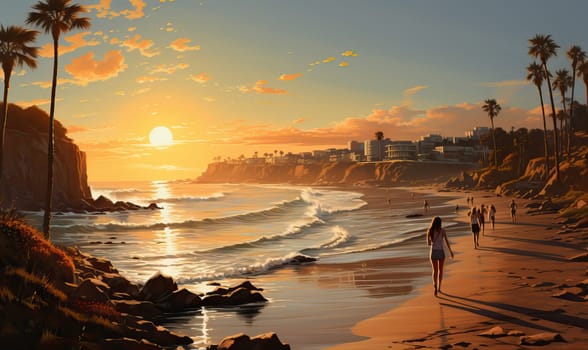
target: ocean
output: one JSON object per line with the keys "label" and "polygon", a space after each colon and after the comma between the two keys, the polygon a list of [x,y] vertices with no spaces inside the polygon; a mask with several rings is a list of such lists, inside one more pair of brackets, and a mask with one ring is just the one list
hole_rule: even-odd
{"label": "ocean", "polygon": [[[186,334],[194,339],[193,349],[203,349],[229,335],[244,332],[251,336],[272,331],[295,349],[322,349],[343,342],[358,340],[351,332],[351,327],[359,321],[387,310],[411,295],[419,286],[429,282],[428,250],[424,236],[431,215],[406,219],[409,214],[422,213],[423,198],[428,199],[434,212],[442,213],[445,228],[456,224],[450,220],[456,215],[450,204],[421,193],[411,199],[407,188],[381,188],[377,197],[385,205],[369,205],[360,190],[286,185],[198,184],[188,181],[164,182],[146,182],[95,183],[91,186],[94,198],[103,195],[114,201],[128,201],[145,206],[156,202],[162,209],[87,214],[55,213],[52,222],[52,239],[56,244],[79,247],[82,251],[111,260],[122,274],[134,282],[143,283],[157,271],[173,276],[180,286],[197,293],[204,293],[213,289],[211,282],[233,285],[247,279],[265,290],[261,293],[270,300],[266,304],[227,308],[207,308],[169,316],[161,321],[167,327]],[[42,212],[28,212],[25,217],[33,226],[41,227]],[[293,263],[298,256],[316,257],[316,263],[300,265]]]}

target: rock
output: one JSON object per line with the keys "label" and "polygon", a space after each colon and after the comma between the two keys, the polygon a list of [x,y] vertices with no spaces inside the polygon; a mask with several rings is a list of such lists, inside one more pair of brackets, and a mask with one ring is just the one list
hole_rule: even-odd
{"label": "rock", "polygon": [[117,311],[122,313],[126,313],[131,315],[140,316],[147,319],[152,319],[162,315],[163,311],[159,309],[156,305],[151,302],[147,301],[129,300],[111,300],[111,302],[114,306]]}
{"label": "rock", "polygon": [[552,295],[552,297],[573,301],[584,301],[584,298],[576,294],[571,292],[568,290],[564,290],[562,291]]}
{"label": "rock", "polygon": [[290,260],[290,264],[296,265],[305,263],[314,262],[318,259],[304,255],[297,255]]}
{"label": "rock", "polygon": [[131,282],[127,279],[120,275],[115,273],[105,273],[99,278],[108,285],[109,285],[112,292],[120,293],[124,293],[133,296],[137,296],[139,293],[139,287]]}
{"label": "rock", "polygon": [[493,338],[502,337],[507,335],[507,334],[503,328],[499,326],[496,326],[484,332],[477,334],[480,336],[488,337]]}
{"label": "rock", "polygon": [[241,305],[250,303],[261,302],[266,302],[267,300],[258,292],[249,290],[245,288],[239,288],[226,296],[228,299],[230,305]]}
{"label": "rock", "polygon": [[98,210],[102,210],[111,208],[115,205],[114,204],[111,200],[106,197],[102,195],[101,195],[96,199],[94,201],[94,205]]}
{"label": "rock", "polygon": [[139,298],[142,300],[146,300],[155,302],[159,302],[164,298],[170,295],[178,289],[177,284],[174,282],[172,277],[164,275],[158,272],[150,278],[143,287],[139,293]]}
{"label": "rock", "polygon": [[267,300],[257,291],[263,290],[263,289],[256,287],[249,281],[246,281],[238,285],[230,288],[224,287],[218,287],[213,291],[208,293],[202,300],[202,305],[207,306],[217,306],[240,305],[258,302],[266,302]]}
{"label": "rock", "polygon": [[110,289],[108,285],[97,279],[91,278],[83,280],[73,293],[72,297],[76,299],[81,299],[87,301],[93,301],[103,303],[109,302],[109,297]]}
{"label": "rock", "polygon": [[290,350],[290,344],[283,344],[275,333],[265,333],[251,338],[245,334],[242,333],[224,338],[216,347],[210,347],[219,350]]}
{"label": "rock", "polygon": [[111,262],[102,258],[90,257],[86,259],[88,262],[93,268],[103,272],[110,273],[118,273],[118,272],[114,267]]}
{"label": "rock", "polygon": [[526,334],[522,331],[518,330],[512,330],[507,333],[508,336],[523,336]]}
{"label": "rock", "polygon": [[163,209],[163,208],[158,206],[157,203],[151,203],[145,208],[151,210]]}
{"label": "rock", "polygon": [[553,286],[556,284],[552,282],[548,282],[544,281],[545,282],[536,283],[531,285],[532,288],[549,287]]}
{"label": "rock", "polygon": [[164,310],[164,311],[169,312],[181,311],[188,308],[197,308],[201,306],[202,302],[200,297],[184,288],[175,291],[161,302],[156,305]]}
{"label": "rock", "polygon": [[547,345],[553,342],[565,342],[564,338],[558,333],[541,333],[529,336],[524,336],[520,337],[520,345],[531,345],[538,346]]}
{"label": "rock", "polygon": [[588,262],[588,252],[587,252],[569,258],[568,260],[570,261],[579,262]]}
{"label": "rock", "polygon": [[160,346],[143,339],[139,341],[134,339],[126,338],[119,339],[105,339],[104,344],[108,349],[117,350],[163,350],[164,348]]}

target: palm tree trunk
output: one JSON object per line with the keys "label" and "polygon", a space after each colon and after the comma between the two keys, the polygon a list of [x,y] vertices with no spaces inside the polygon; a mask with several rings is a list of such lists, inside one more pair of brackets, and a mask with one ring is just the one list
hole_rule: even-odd
{"label": "palm tree trunk", "polygon": [[3,109],[1,119],[0,142],[0,193],[2,192],[2,188],[3,166],[3,159],[5,140],[5,135],[7,122],[8,112],[8,94],[10,82],[10,74],[5,72],[4,80],[3,103]]}
{"label": "palm tree trunk", "polygon": [[546,173],[545,171],[546,180],[549,176],[550,171],[549,160],[548,139],[547,133],[546,122],[544,106],[544,103],[540,86],[538,86],[538,89],[540,98],[542,113],[543,120],[544,134],[544,142],[545,164]]}
{"label": "palm tree trunk", "polygon": [[554,128],[553,132],[554,138],[554,154],[556,174],[556,178],[559,183],[560,181],[559,157],[559,153],[558,151],[559,147],[557,125],[555,106],[553,98],[553,94],[552,92],[548,69],[547,70],[546,62],[543,62],[543,65],[547,81],[547,85],[549,93],[551,106],[552,110],[552,119]]}
{"label": "palm tree trunk", "polygon": [[494,164],[497,169],[497,152],[495,136],[493,120],[493,118],[489,118],[491,119],[492,132],[492,136],[494,152]]}
{"label": "palm tree trunk", "polygon": [[567,154],[569,155],[570,153],[573,136],[573,127],[572,122],[573,118],[574,98],[576,74],[576,69],[575,64],[573,68],[572,81],[571,100],[569,108],[570,112],[569,113],[568,136],[567,141]]}
{"label": "palm tree trunk", "polygon": [[50,116],[49,121],[48,148],[48,160],[47,167],[48,171],[47,182],[46,197],[45,210],[43,224],[43,231],[47,239],[50,239],[50,227],[52,204],[53,180],[54,141],[54,117],[56,92],[58,65],[58,39],[54,38],[54,57],[53,76],[51,94]]}

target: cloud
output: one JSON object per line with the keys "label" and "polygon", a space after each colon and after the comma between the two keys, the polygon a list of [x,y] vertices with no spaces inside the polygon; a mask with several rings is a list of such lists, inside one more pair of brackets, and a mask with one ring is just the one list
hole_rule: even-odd
{"label": "cloud", "polygon": [[418,92],[428,88],[430,87],[427,85],[418,85],[413,87],[412,87],[403,91],[403,96],[406,97],[412,96]]}
{"label": "cloud", "polygon": [[[96,46],[100,44],[100,42],[96,40],[92,40],[88,41],[84,38],[92,32],[81,32],[64,38],[64,42],[65,41],[71,44],[69,45],[59,45],[59,54],[60,56],[67,53],[72,52],[80,48],[91,46]],[[54,48],[52,43],[48,43],[42,47],[39,51],[39,56],[49,58],[53,57],[53,52]]]}
{"label": "cloud", "polygon": [[341,53],[342,56],[347,57],[355,57],[359,55],[356,51],[352,50],[348,50]]}
{"label": "cloud", "polygon": [[147,76],[141,76],[137,78],[136,77],[136,82],[140,84],[157,82],[158,81],[163,81],[167,80],[167,78],[159,77],[151,75]]}
{"label": "cloud", "polygon": [[530,82],[526,80],[504,80],[506,81],[492,82],[485,82],[480,84],[481,86],[488,87],[494,87],[498,88],[505,87],[515,87],[524,86],[530,84]]}
{"label": "cloud", "polygon": [[160,54],[156,51],[150,50],[154,43],[153,40],[146,39],[142,40],[140,35],[136,35],[132,38],[125,39],[121,44],[121,46],[127,48],[128,53],[138,49],[142,56],[148,57],[152,57]]}
{"label": "cloud", "polygon": [[144,13],[143,9],[146,7],[146,3],[142,0],[129,0],[129,1],[134,8],[132,9],[123,10],[119,13],[122,15],[126,18],[131,20],[138,19],[144,17]]}
{"label": "cloud", "polygon": [[[362,141],[372,139],[375,131],[384,131],[384,136],[396,140],[417,140],[422,136],[432,133],[440,134],[445,137],[464,136],[466,131],[470,130],[477,126],[489,126],[490,122],[486,114],[481,110],[482,102],[477,103],[463,103],[450,106],[440,106],[426,110],[413,109],[407,106],[392,106],[387,109],[376,109],[364,116],[350,117],[322,128],[306,129],[290,126],[283,128],[276,128],[268,124],[252,125],[242,121],[234,121],[217,128],[216,132],[222,135],[235,135],[221,141],[222,143],[275,144],[318,147],[323,146],[344,145],[351,140]],[[506,130],[515,127],[540,128],[541,122],[534,110],[527,110],[505,107],[501,113],[495,120],[496,127],[501,127]]]}
{"label": "cloud", "polygon": [[323,63],[328,63],[332,62],[336,60],[336,58],[331,56],[332,57],[327,57],[327,58],[322,60]]}
{"label": "cloud", "polygon": [[294,120],[291,122],[294,124],[300,124],[305,122],[305,119],[303,118],[299,118]]}
{"label": "cloud", "polygon": [[349,66],[349,63],[345,61],[342,62],[337,66],[341,67],[345,67]]}
{"label": "cloud", "polygon": [[162,64],[157,66],[149,72],[152,74],[162,73],[171,74],[175,73],[176,71],[185,69],[189,68],[189,64],[183,63],[180,63],[176,64],[172,64],[168,65]]}
{"label": "cloud", "polygon": [[188,46],[191,41],[191,40],[187,38],[179,38],[173,41],[172,41],[169,47],[176,51],[181,52],[192,51],[196,51],[201,49],[201,45]]}
{"label": "cloud", "polygon": [[135,96],[147,93],[147,92],[151,91],[151,88],[144,88],[136,90],[130,95]]}
{"label": "cloud", "polygon": [[38,106],[50,104],[50,99],[36,99],[34,100],[25,101],[21,101],[13,102],[17,105],[24,107],[32,106],[34,105]]}
{"label": "cloud", "polygon": [[210,80],[210,76],[205,72],[197,74],[196,75],[192,74],[189,77],[189,79],[195,81],[195,82],[203,84],[209,81]]}
{"label": "cloud", "polygon": [[100,18],[104,18],[108,16],[110,12],[111,4],[112,0],[99,0],[101,1],[97,4],[93,5],[86,5],[85,7],[89,10],[96,10],[97,12],[97,17]]}
{"label": "cloud", "polygon": [[260,94],[286,94],[287,92],[286,90],[267,87],[264,86],[268,83],[267,82],[266,80],[258,80],[253,87],[240,86],[239,90],[245,93],[254,92]]}
{"label": "cloud", "polygon": [[279,80],[287,81],[291,81],[296,79],[302,76],[302,74],[300,73],[296,73],[292,74],[282,74],[279,78]]}
{"label": "cloud", "polygon": [[215,102],[216,100],[216,98],[209,96],[205,97],[202,99],[208,102]]}
{"label": "cloud", "polygon": [[80,132],[84,132],[89,130],[88,128],[81,126],[71,125],[66,127],[68,135],[69,134],[71,134]]}
{"label": "cloud", "polygon": [[95,60],[93,51],[73,60],[69,65],[66,65],[65,70],[74,77],[77,85],[85,86],[90,82],[107,80],[117,76],[127,68],[127,64],[124,63],[124,57],[120,51],[116,50],[113,50],[106,53],[105,54],[102,61]]}

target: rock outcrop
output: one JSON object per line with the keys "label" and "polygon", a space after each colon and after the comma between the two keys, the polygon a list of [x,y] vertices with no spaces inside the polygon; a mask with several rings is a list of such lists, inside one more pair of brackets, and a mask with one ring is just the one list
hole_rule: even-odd
{"label": "rock outcrop", "polygon": [[[42,208],[45,200],[47,181],[47,167],[48,117],[46,113],[35,106],[26,109],[13,105],[9,105],[9,109],[4,150],[4,167],[1,185],[2,203],[4,207],[14,207],[20,210],[37,210]],[[88,207],[92,202],[91,190],[87,182],[86,155],[66,134],[66,130],[59,121],[55,121],[55,149],[54,168],[53,205],[56,210],[64,210],[68,208],[81,208]]]}

